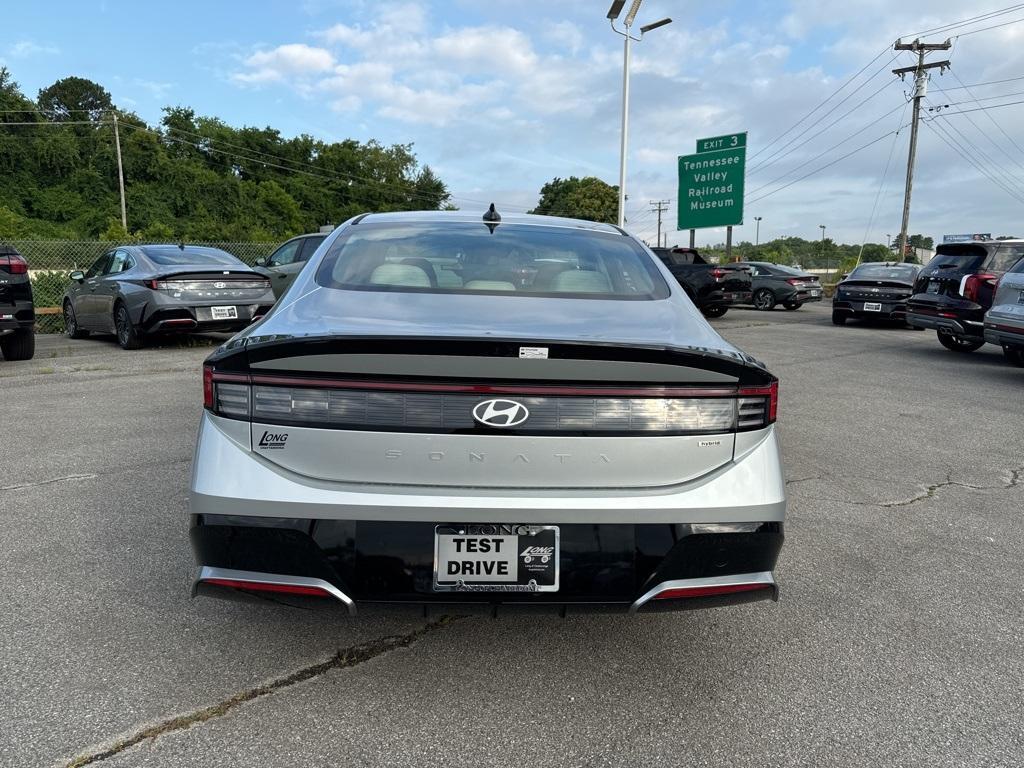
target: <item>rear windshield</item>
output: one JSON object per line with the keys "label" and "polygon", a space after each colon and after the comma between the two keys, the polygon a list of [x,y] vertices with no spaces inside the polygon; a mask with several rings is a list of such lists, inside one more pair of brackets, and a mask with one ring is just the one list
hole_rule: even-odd
{"label": "rear windshield", "polygon": [[894,265],[862,264],[854,269],[850,275],[850,279],[892,280],[908,282],[913,282],[917,274],[917,268],[911,265]]}
{"label": "rear windshield", "polygon": [[241,263],[237,258],[225,252],[210,250],[205,250],[200,251],[187,248],[183,250],[179,248],[162,248],[158,249],[143,249],[146,256],[156,264],[162,266],[229,266],[236,267]]}
{"label": "rear windshield", "polygon": [[987,255],[987,251],[984,246],[968,244],[944,244],[938,246],[936,254],[927,266],[930,270],[941,267],[969,270],[978,268]]}
{"label": "rear windshield", "polygon": [[779,274],[785,274],[797,276],[803,276],[806,274],[804,271],[784,265],[770,264],[771,265],[766,265],[769,271]]}
{"label": "rear windshield", "polygon": [[649,255],[630,238],[617,233],[528,225],[501,224],[491,227],[483,223],[356,224],[333,244],[316,272],[317,283],[327,288],[392,292],[457,293],[636,300],[660,299],[669,296],[669,288]]}

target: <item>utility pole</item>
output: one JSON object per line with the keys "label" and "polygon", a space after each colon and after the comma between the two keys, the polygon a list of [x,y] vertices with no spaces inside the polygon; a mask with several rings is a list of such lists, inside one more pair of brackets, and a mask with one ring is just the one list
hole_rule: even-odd
{"label": "utility pole", "polygon": [[726,231],[726,262],[732,262],[732,244],[733,226],[727,226]]}
{"label": "utility pole", "polygon": [[894,45],[894,50],[901,51],[905,50],[917,53],[918,61],[916,65],[891,70],[903,79],[907,73],[914,73],[913,110],[905,189],[905,194],[901,228],[897,243],[899,248],[900,260],[905,260],[908,241],[908,232],[914,168],[916,153],[921,101],[927,94],[928,70],[939,68],[941,72],[950,66],[950,61],[946,60],[925,64],[925,56],[928,51],[949,50],[952,44],[948,38],[944,43],[932,44],[922,43],[919,38],[912,43],[904,43],[898,39]]}
{"label": "utility pole", "polygon": [[118,175],[120,194],[121,221],[123,229],[127,232],[126,206],[124,180],[122,158],[117,118],[116,112],[113,115],[113,125],[118,168]]}
{"label": "utility pole", "polygon": [[652,201],[650,204],[652,210],[656,211],[657,215],[657,237],[656,242],[657,246],[661,247],[661,235],[662,213],[667,210],[670,201],[666,200],[660,200],[658,201]]}

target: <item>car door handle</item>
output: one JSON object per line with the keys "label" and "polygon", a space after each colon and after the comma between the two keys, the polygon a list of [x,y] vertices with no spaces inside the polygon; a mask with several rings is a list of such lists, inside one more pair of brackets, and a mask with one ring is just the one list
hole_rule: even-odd
{"label": "car door handle", "polygon": [[287,275],[283,273],[279,274],[276,276],[280,279],[283,279],[287,277]]}

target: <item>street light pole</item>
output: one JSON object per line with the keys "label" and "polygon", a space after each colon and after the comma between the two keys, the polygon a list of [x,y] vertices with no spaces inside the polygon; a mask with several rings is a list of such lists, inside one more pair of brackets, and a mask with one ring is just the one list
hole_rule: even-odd
{"label": "street light pole", "polygon": [[756,224],[755,247],[756,249],[759,245],[759,231],[760,221],[764,218],[760,216],[756,216],[755,219]]}
{"label": "street light pole", "polygon": [[630,30],[643,0],[633,0],[631,5],[623,21],[623,30],[616,29],[615,24],[625,4],[625,0],[613,0],[607,15],[612,30],[624,38],[623,67],[622,106],[620,145],[619,197],[618,206],[618,226],[623,227],[625,223],[627,146],[628,138],[630,44],[634,41],[639,42],[647,32],[670,23],[671,19],[667,18],[642,26],[638,37],[631,36]]}
{"label": "street light pole", "polygon": [[[824,256],[825,254],[825,235],[826,225],[818,225],[821,230],[821,255]],[[829,271],[829,264],[826,260],[826,279]]]}

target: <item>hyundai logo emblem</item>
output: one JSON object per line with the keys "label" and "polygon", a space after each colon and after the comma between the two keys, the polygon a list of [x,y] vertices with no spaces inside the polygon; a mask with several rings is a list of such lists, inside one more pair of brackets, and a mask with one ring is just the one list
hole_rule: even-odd
{"label": "hyundai logo emblem", "polygon": [[227,287],[227,284],[224,282],[215,282],[212,286],[216,289],[223,289]]}
{"label": "hyundai logo emblem", "polygon": [[493,399],[480,402],[473,409],[472,413],[475,420],[484,425],[492,427],[507,428],[516,426],[526,421],[529,417],[529,412],[525,405],[512,400],[502,399]]}

